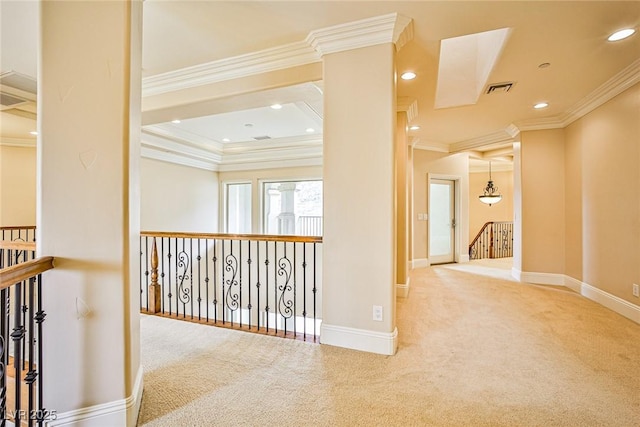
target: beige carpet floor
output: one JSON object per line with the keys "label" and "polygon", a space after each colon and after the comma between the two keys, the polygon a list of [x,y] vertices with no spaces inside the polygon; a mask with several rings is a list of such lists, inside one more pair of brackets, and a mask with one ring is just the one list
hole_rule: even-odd
{"label": "beige carpet floor", "polygon": [[564,288],[533,286],[494,277],[503,273],[484,270],[493,267],[481,265],[480,274],[445,266],[413,270],[409,298],[398,300],[399,353],[389,357],[147,316],[141,319],[142,349],[145,387],[139,419],[139,426],[551,426],[595,426],[640,427],[640,326]]}

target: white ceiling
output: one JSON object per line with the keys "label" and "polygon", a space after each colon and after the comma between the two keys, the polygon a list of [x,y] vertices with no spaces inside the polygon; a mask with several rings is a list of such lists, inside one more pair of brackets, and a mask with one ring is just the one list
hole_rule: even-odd
{"label": "white ceiling", "polygon": [[[541,126],[542,122],[559,128],[584,112],[589,100],[624,69],[635,80],[639,74],[640,34],[616,43],[607,42],[606,37],[616,29],[640,26],[640,1],[591,1],[573,2],[554,1],[474,2],[440,1],[208,1],[180,1],[146,0],[144,4],[143,75],[145,79],[185,68],[250,54],[265,49],[303,42],[311,31],[396,12],[413,20],[414,37],[397,54],[398,71],[412,70],[419,75],[414,81],[398,80],[398,96],[417,101],[417,115],[411,122],[421,128],[410,133],[420,148],[432,147],[453,152],[470,147],[479,153],[509,145],[514,124],[523,128]],[[255,136],[269,135],[276,139],[281,136],[289,140],[297,135],[305,141],[307,127],[321,128],[321,81],[282,93],[281,101],[277,99],[279,87],[260,94],[248,89],[229,98],[209,99],[194,95],[154,112],[151,108],[144,111],[143,122],[149,132],[181,142],[193,143],[207,151],[207,141],[215,141],[213,150],[222,156],[219,144],[227,137],[234,143],[251,141]],[[510,34],[488,74],[487,83],[511,81],[516,83],[508,93],[480,94],[474,105],[435,109],[441,40],[507,28]],[[34,76],[36,54],[34,43],[35,2],[2,2],[0,6],[2,17],[2,73],[11,70]],[[3,137],[30,138],[21,127],[2,113],[0,127]],[[534,110],[532,106],[543,99],[551,104],[546,110]],[[285,107],[277,111],[268,108],[272,102],[281,102]],[[169,123],[172,118],[182,119],[180,124]],[[551,63],[548,68],[538,68],[541,63]],[[244,127],[253,122],[254,128]]]}

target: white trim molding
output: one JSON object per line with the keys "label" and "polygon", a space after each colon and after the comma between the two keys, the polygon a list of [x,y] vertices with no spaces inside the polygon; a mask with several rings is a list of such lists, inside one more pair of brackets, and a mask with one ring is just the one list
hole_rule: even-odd
{"label": "white trim molding", "polygon": [[569,276],[561,274],[522,272],[514,268],[512,271],[513,276],[521,282],[536,284],[563,286],[637,323],[640,324],[640,306],[631,303],[621,298]]}
{"label": "white trim molding", "polygon": [[123,426],[131,426],[136,424],[142,398],[143,386],[143,369],[140,365],[131,395],[127,398],[62,413],[56,414],[57,418],[55,420],[45,421],[45,427],[72,426],[77,427]]}
{"label": "white trim molding", "polygon": [[0,140],[0,146],[19,147],[36,148],[37,142],[35,138],[31,139],[32,138],[18,138],[2,137]]}
{"label": "white trim molding", "polygon": [[423,258],[419,259],[415,259],[411,261],[412,263],[412,269],[422,268],[426,268],[430,266],[430,264],[428,258]]}
{"label": "white trim molding", "polygon": [[143,78],[142,85],[142,96],[146,97],[243,77],[299,66],[322,61],[320,57],[313,47],[304,41],[292,43],[238,56],[223,59],[184,68]]}
{"label": "white trim molding", "polygon": [[395,355],[397,348],[398,340],[397,336],[398,332],[396,327],[393,332],[387,333],[346,327],[333,325],[329,325],[323,322],[321,328],[320,343],[324,344],[385,355]]}
{"label": "white trim molding", "polygon": [[396,284],[396,296],[402,298],[407,298],[409,293],[410,285],[410,277],[407,277],[407,281],[406,284]]}

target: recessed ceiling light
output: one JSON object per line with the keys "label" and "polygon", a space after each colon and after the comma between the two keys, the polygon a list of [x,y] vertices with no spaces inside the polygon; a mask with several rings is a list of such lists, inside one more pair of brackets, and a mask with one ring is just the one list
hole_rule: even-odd
{"label": "recessed ceiling light", "polygon": [[535,104],[533,108],[538,109],[542,109],[548,107],[549,104],[546,102],[542,102]]}
{"label": "recessed ceiling light", "polygon": [[634,34],[636,29],[628,28],[627,29],[623,29],[615,32],[611,35],[609,36],[607,40],[610,41],[618,41],[626,38]]}
{"label": "recessed ceiling light", "polygon": [[223,138],[222,141],[225,142],[230,142],[230,139],[228,138]]}
{"label": "recessed ceiling light", "polygon": [[420,126],[416,125],[412,125],[414,126],[411,126],[410,125],[409,130],[419,130],[420,128]]}
{"label": "recessed ceiling light", "polygon": [[38,135],[38,132],[36,131],[31,131],[30,134],[36,136]]}
{"label": "recessed ceiling light", "polygon": [[307,128],[306,131],[308,133],[312,133],[316,131],[312,128]]}
{"label": "recessed ceiling light", "polygon": [[271,108],[275,110],[277,110],[282,109],[282,105],[280,104],[274,104],[270,106],[272,107]]}
{"label": "recessed ceiling light", "polygon": [[171,123],[177,124],[181,123],[181,120],[177,119],[173,120],[172,119]]}
{"label": "recessed ceiling light", "polygon": [[416,78],[416,74],[413,72],[409,71],[402,74],[401,77],[404,80],[411,80]]}

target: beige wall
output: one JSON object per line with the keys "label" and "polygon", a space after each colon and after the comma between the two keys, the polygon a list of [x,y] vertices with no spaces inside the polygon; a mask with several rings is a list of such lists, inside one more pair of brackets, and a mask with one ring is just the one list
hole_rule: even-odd
{"label": "beige wall", "polygon": [[502,196],[502,200],[498,203],[490,206],[481,202],[478,198],[483,193],[483,189],[487,186],[488,176],[488,166],[487,172],[469,173],[469,242],[471,243],[486,222],[494,221],[513,221],[513,171],[492,171],[491,175],[494,182],[494,186],[498,187],[498,191]]}
{"label": "beige wall", "polygon": [[564,205],[565,194],[564,187],[564,130],[559,129],[524,132],[521,133],[521,175],[522,197],[522,271],[564,274],[564,240],[565,236]]}
{"label": "beige wall", "polygon": [[147,231],[198,232],[218,232],[218,204],[219,196],[218,173],[210,171],[144,158],[141,161],[141,229]]}
{"label": "beige wall", "polygon": [[0,145],[0,226],[11,226],[36,225],[36,147],[19,147]]}
{"label": "beige wall", "polygon": [[458,227],[458,241],[456,245],[456,253],[463,258],[468,255],[469,233],[469,159],[467,153],[452,154],[423,150],[413,150],[413,181],[414,185],[413,192],[413,260],[428,259],[428,221],[419,221],[416,216],[420,213],[428,213],[428,175],[442,176],[459,179],[458,209],[460,214],[457,219]]}
{"label": "beige wall", "polygon": [[637,84],[572,124],[566,129],[567,145],[567,259],[566,264],[567,274],[579,276],[582,270],[582,281],[637,305],[640,301],[632,295],[632,283],[640,283],[640,84]]}
{"label": "beige wall", "polygon": [[311,166],[309,167],[297,167],[274,169],[251,170],[224,172],[219,173],[220,190],[219,203],[220,206],[219,229],[222,233],[225,230],[223,206],[224,206],[224,185],[227,183],[235,183],[244,182],[252,184],[252,233],[262,233],[261,208],[260,202],[261,184],[263,182],[285,180],[311,180],[322,179],[322,166]]}

